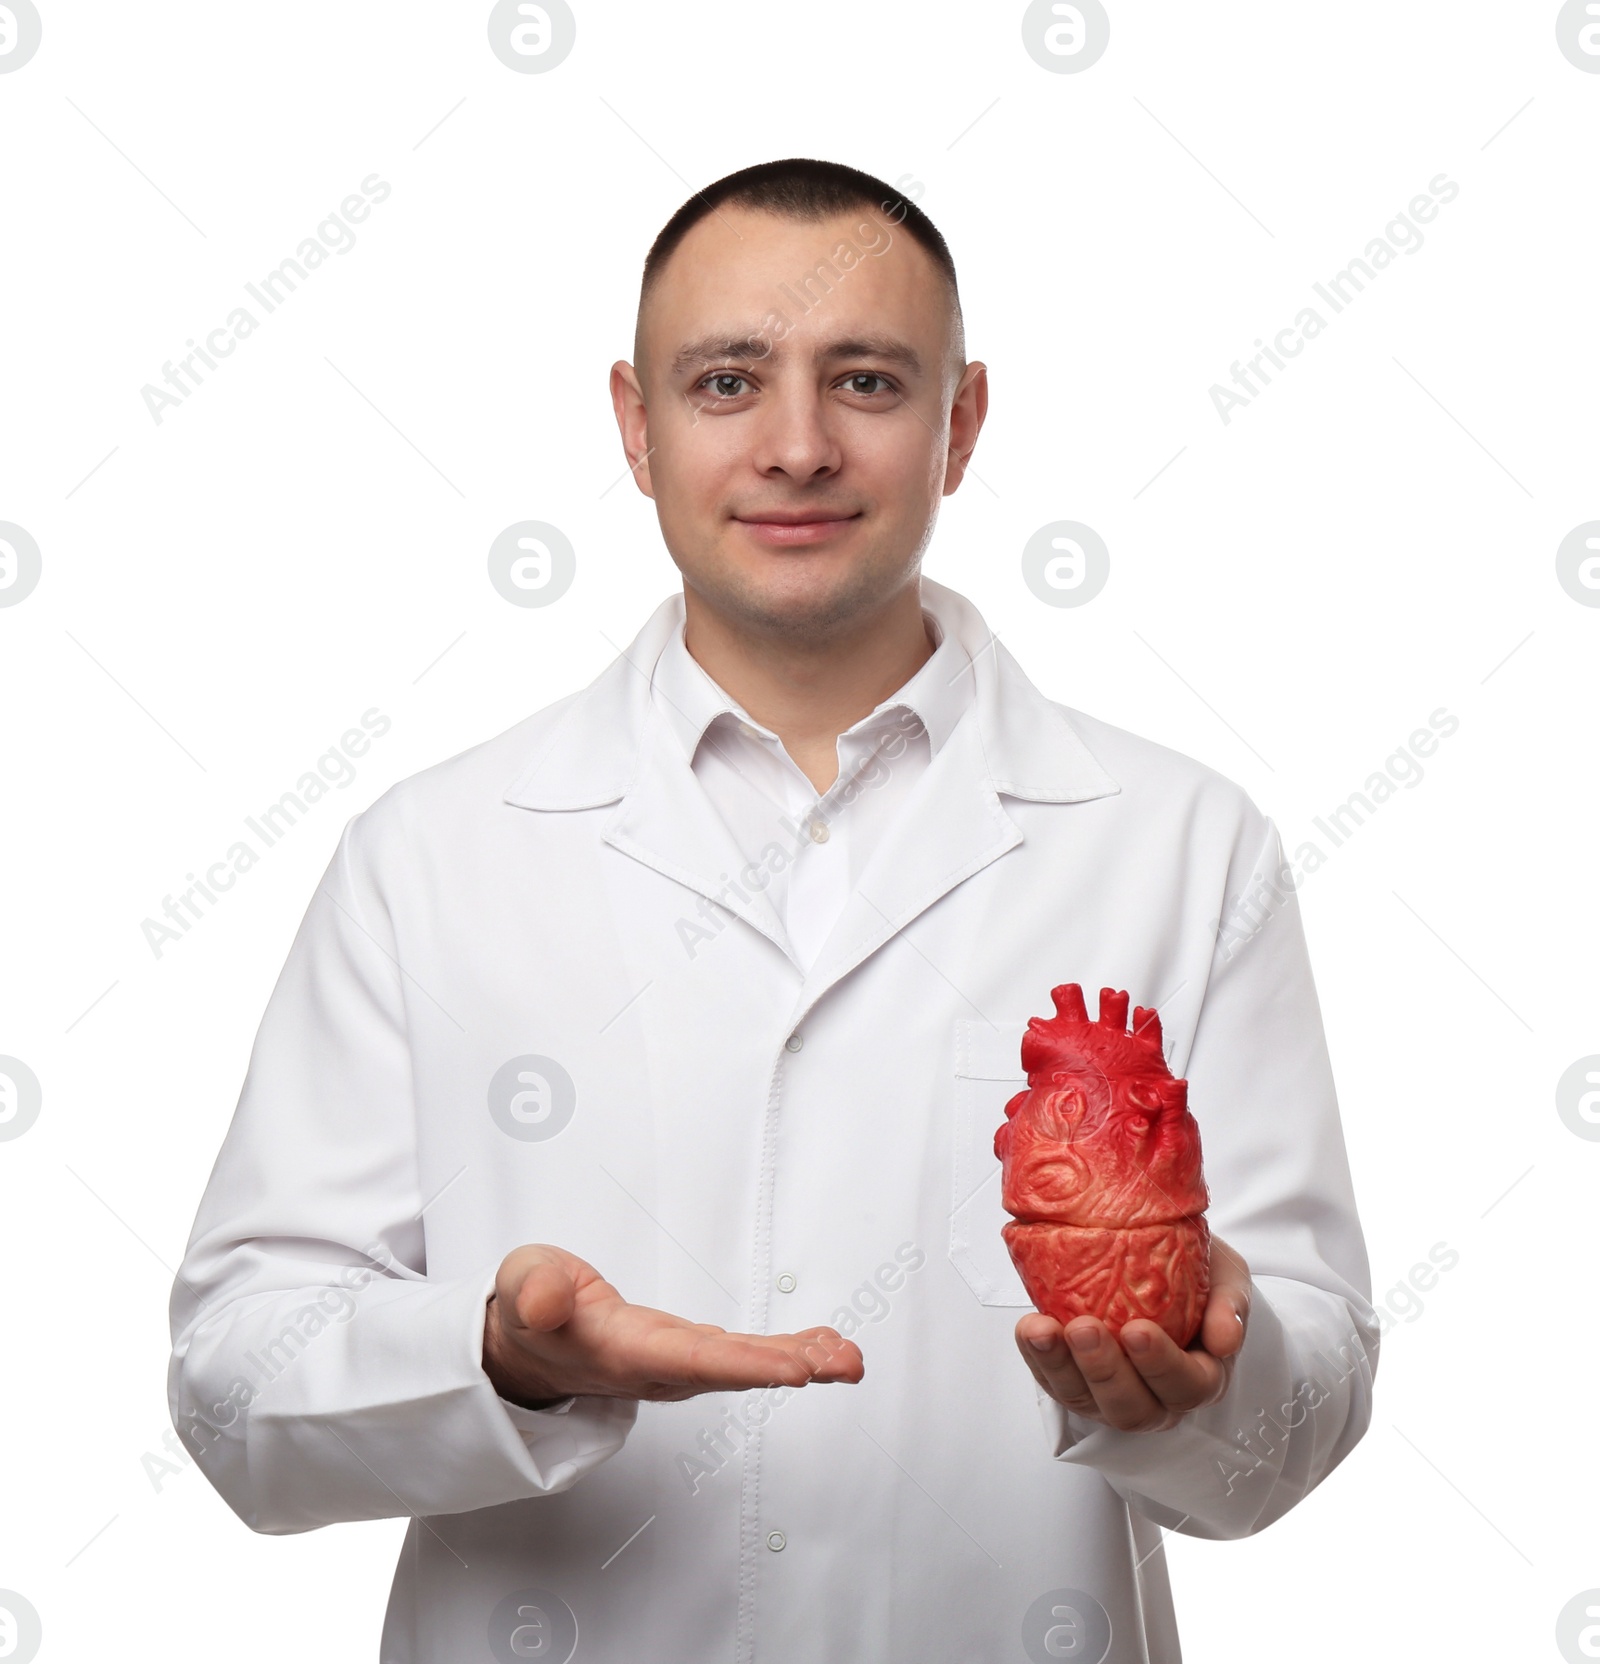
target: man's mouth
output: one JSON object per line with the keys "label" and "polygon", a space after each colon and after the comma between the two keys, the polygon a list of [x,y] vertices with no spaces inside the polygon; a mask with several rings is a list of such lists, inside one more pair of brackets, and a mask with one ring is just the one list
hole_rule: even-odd
{"label": "man's mouth", "polygon": [[816,509],[776,509],[758,510],[733,517],[757,540],[770,546],[788,547],[818,543],[842,534],[843,529],[859,519],[861,513]]}

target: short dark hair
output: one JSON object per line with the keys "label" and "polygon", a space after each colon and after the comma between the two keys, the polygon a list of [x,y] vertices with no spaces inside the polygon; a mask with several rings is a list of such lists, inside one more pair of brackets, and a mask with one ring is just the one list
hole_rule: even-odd
{"label": "short dark hair", "polygon": [[725,204],[798,220],[819,221],[864,206],[874,208],[903,228],[930,255],[948,287],[956,321],[956,341],[961,339],[961,308],[955,265],[946,241],[926,213],[900,191],[879,178],[843,164],[811,158],[790,158],[753,165],[728,175],[693,195],[677,210],[655,238],[644,263],[640,293],[641,308],[674,250],[696,224]]}

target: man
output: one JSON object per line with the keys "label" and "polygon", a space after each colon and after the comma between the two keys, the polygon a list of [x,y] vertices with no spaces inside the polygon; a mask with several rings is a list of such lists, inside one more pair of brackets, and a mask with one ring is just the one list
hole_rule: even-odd
{"label": "man", "polygon": [[[808,1661],[1177,1660],[1160,1529],[1238,1537],[1276,1520],[1345,1457],[1368,1425],[1378,1332],[1315,992],[1276,830],[1239,788],[1195,762],[1043,698],[966,600],[918,574],[942,496],[958,488],[986,414],[986,367],[966,359],[953,263],[932,223],[880,181],[839,165],[787,160],[735,173],[684,204],[646,261],[633,363],[614,366],[611,389],[625,451],[684,583],[597,681],[486,743],[398,785],[348,824],[265,1013],[244,1088],[173,1292],[172,1414],[215,1486],[253,1529],[284,1534],[342,1520],[411,1515],[383,1636],[385,1664],[492,1658]],[[1125,990],[1161,1012],[1172,1073],[1188,1078],[1211,1190],[1212,1287],[1200,1334],[1185,1351],[1151,1322],[1061,1324],[1033,1310],[1005,1253],[993,1135],[1020,1080],[1022,1029],[1061,981]]]}

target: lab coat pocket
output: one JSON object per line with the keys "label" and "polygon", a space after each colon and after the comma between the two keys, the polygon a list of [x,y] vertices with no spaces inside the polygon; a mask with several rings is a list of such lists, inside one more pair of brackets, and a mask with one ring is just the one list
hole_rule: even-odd
{"label": "lab coat pocket", "polygon": [[1019,1056],[1025,1021],[992,1024],[982,1019],[957,1019],[955,1026],[955,1066],[952,1137],[952,1198],[948,1255],[976,1298],[984,1305],[1032,1309],[1032,1304],[1011,1261],[1000,1230],[1010,1217],[1001,1206],[1000,1163],[993,1148],[995,1133],[1004,1121],[1004,1104],[1027,1084]]}

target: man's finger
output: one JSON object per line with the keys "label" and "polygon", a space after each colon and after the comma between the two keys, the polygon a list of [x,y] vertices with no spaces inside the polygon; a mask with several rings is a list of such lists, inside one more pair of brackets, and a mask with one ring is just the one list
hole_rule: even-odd
{"label": "man's finger", "polygon": [[810,1382],[857,1382],[864,1376],[864,1362],[858,1347],[834,1333],[832,1343],[816,1336],[804,1351],[792,1336],[763,1336],[732,1334],[709,1336],[679,1332],[677,1341],[670,1330],[662,1337],[669,1343],[659,1358],[652,1360],[651,1376],[677,1381],[701,1391],[736,1391],[776,1385],[802,1386]]}
{"label": "man's finger", "polygon": [[833,1327],[821,1326],[793,1336],[775,1337],[791,1344],[795,1352],[812,1372],[815,1379],[823,1381],[858,1380],[862,1378],[863,1367],[859,1348],[847,1341]]}
{"label": "man's finger", "polygon": [[[1124,1431],[1145,1431],[1172,1425],[1176,1417],[1150,1391],[1102,1321],[1092,1318],[1077,1318],[1065,1330],[1049,1319],[1050,1328],[1030,1317],[1018,1324],[1018,1344],[1040,1384],[1069,1409]],[[1042,1352],[1031,1343],[1036,1339],[1047,1339],[1050,1345]]]}
{"label": "man's finger", "polygon": [[1120,1337],[1124,1351],[1146,1386],[1166,1410],[1179,1416],[1213,1401],[1226,1379],[1224,1365],[1204,1351],[1180,1349],[1158,1325],[1142,1318],[1123,1326]]}
{"label": "man's finger", "polygon": [[1242,1256],[1214,1234],[1211,1240],[1211,1285],[1199,1337],[1207,1352],[1218,1358],[1235,1356],[1244,1342],[1253,1290],[1249,1268]]}
{"label": "man's finger", "polygon": [[1107,1327],[1097,1319],[1075,1319],[1065,1330],[1075,1363],[1094,1398],[1103,1420],[1122,1431],[1148,1431],[1172,1425],[1173,1417],[1145,1383]]}
{"label": "man's finger", "polygon": [[1058,1321],[1035,1311],[1019,1321],[1016,1331],[1018,1348],[1039,1386],[1069,1409],[1082,1414],[1098,1414],[1093,1396],[1074,1362]]}

